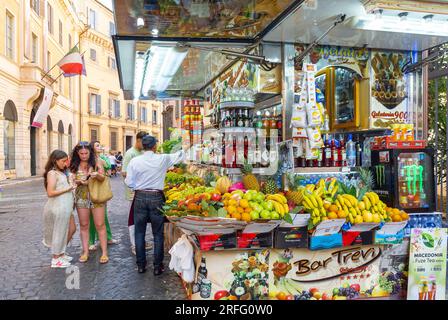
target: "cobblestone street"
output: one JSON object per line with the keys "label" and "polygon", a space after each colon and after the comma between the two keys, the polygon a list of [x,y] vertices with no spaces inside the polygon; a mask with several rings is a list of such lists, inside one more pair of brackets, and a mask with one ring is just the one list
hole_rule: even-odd
{"label": "cobblestone street", "polygon": [[[108,203],[108,213],[114,239],[120,240],[120,244],[109,246],[110,263],[102,265],[98,262],[100,252],[93,253],[87,263],[83,264],[77,262],[80,251],[79,226],[76,214],[77,232],[67,251],[75,258],[71,264],[79,268],[80,282],[80,289],[66,289],[67,274],[65,269],[50,269],[50,263],[51,257],[50,252],[42,243],[42,214],[46,199],[42,180],[16,185],[4,186],[0,203],[0,299],[167,299],[172,300],[185,299],[185,292],[181,285],[180,279],[174,272],[167,270],[162,276],[156,277],[152,275],[152,250],[148,252],[148,271],[144,274],[138,274],[136,269],[135,258],[131,253],[127,226],[128,212],[128,204],[124,197],[124,186],[120,177],[112,178],[112,188],[114,192],[114,198]],[[165,254],[165,266],[169,263],[169,253]]]}

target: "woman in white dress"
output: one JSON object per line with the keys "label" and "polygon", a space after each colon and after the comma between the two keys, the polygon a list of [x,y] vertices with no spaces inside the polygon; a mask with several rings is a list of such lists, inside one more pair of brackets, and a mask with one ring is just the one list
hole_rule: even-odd
{"label": "woman in white dress", "polygon": [[73,216],[74,204],[74,196],[72,191],[77,187],[73,184],[71,184],[69,178],[66,174],[68,156],[64,151],[58,150],[54,150],[51,154],[45,168],[44,179],[44,183],[48,197],[49,198],[44,208],[44,235],[43,244],[51,249],[52,255],[51,268],[65,268],[70,266],[71,257],[65,254],[67,244],[71,239],[76,229]]}

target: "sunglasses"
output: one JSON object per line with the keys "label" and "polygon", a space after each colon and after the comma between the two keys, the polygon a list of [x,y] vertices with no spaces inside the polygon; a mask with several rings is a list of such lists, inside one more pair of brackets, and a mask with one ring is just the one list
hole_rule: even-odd
{"label": "sunglasses", "polygon": [[90,143],[86,141],[82,141],[78,143],[78,147],[83,148],[89,147],[90,145]]}

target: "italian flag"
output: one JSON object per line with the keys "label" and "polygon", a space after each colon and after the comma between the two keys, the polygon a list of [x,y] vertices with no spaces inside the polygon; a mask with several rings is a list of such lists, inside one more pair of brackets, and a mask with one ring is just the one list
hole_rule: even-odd
{"label": "italian flag", "polygon": [[86,75],[84,60],[79,51],[78,47],[74,46],[59,62],[58,65],[63,72],[65,77],[69,77],[79,75]]}

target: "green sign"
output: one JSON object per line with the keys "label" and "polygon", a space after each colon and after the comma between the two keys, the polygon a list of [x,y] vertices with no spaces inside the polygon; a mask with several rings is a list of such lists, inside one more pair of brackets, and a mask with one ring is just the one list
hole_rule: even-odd
{"label": "green sign", "polygon": [[445,300],[446,279],[447,247],[447,243],[448,229],[436,228],[430,228],[426,229],[412,229],[411,234],[409,264],[408,291],[408,300]]}

